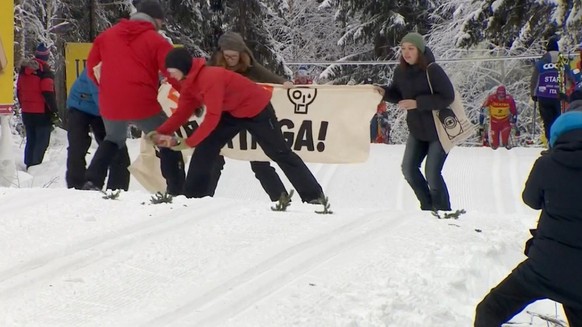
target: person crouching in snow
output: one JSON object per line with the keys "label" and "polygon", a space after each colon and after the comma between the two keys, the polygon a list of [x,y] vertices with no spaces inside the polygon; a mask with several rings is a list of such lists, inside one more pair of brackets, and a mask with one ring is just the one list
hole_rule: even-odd
{"label": "person crouching in snow", "polygon": [[548,298],[562,304],[570,326],[582,326],[582,220],[582,203],[579,198],[582,190],[582,114],[579,110],[560,115],[552,125],[550,131],[550,152],[537,159],[526,182],[522,197],[525,204],[541,213],[536,230],[532,230],[533,238],[526,242],[525,254],[529,257],[522,262],[479,303],[476,309],[474,327],[485,327],[500,326],[535,301]]}
{"label": "person crouching in snow", "polygon": [[[178,106],[173,115],[153,133],[147,135],[158,147],[170,147],[175,150],[180,150],[195,147],[190,163],[184,190],[184,196],[197,198],[209,196],[210,176],[222,147],[240,131],[246,129],[254,136],[266,155],[278,164],[297,191],[303,202],[318,204],[323,197],[322,188],[299,156],[293,152],[285,140],[270,100],[271,96],[270,92],[240,74],[218,67],[206,66],[206,61],[201,58],[193,58],[185,48],[176,48],[169,52],[166,58],[167,71],[172,78],[181,81]],[[206,105],[206,112],[204,120],[191,136],[184,140],[171,136],[202,104]]]}

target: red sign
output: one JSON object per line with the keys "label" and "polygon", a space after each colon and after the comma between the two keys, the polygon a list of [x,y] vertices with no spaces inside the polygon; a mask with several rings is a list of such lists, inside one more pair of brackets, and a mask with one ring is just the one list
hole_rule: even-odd
{"label": "red sign", "polygon": [[0,115],[8,115],[12,114],[12,104],[0,104]]}

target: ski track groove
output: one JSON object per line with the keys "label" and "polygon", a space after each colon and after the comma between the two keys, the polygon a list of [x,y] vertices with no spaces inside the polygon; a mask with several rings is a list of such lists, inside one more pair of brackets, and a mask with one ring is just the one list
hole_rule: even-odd
{"label": "ski track groove", "polygon": [[399,210],[404,210],[405,196],[404,197],[406,187],[409,187],[408,183],[406,182],[404,178],[400,178],[398,182],[398,191],[396,195],[396,197],[397,201],[395,205],[398,211]]}
{"label": "ski track groove", "polygon": [[[2,198],[2,206],[0,206],[0,210],[2,214],[1,216],[4,216],[4,214],[9,214],[12,210],[16,209],[20,209],[20,210],[24,207],[31,205],[31,199],[22,194],[19,194],[17,199],[7,202],[7,198]],[[42,200],[47,201],[52,200],[61,196],[58,192],[46,192],[41,195],[34,194],[34,200],[36,201],[35,206],[39,204],[37,200]]]}
{"label": "ski track groove", "polygon": [[[121,248],[129,246],[150,236],[171,231],[183,225],[213,217],[212,212],[222,212],[236,206],[236,202],[226,207],[218,204],[210,205],[199,211],[193,212],[190,207],[180,208],[180,212],[174,210],[166,214],[156,216],[143,222],[126,227],[118,231],[113,231],[106,234],[81,241],[63,251],[59,250],[39,255],[33,259],[0,272],[0,298],[9,296],[20,289],[72,269],[77,269],[94,264],[113,255]],[[2,285],[14,280],[9,286]],[[167,217],[172,219],[163,219]]]}
{"label": "ski track groove", "polygon": [[[362,215],[344,225],[326,233],[294,245],[274,255],[251,268],[200,295],[188,301],[184,301],[182,305],[141,325],[146,326],[159,326],[176,325],[201,326],[212,325],[236,315],[300,277],[341,253],[342,251],[386,235],[387,231],[393,230],[400,224],[406,221],[406,217],[400,216],[386,219],[386,210]],[[197,312],[198,317],[189,317]],[[187,322],[180,321],[187,317]]]}
{"label": "ski track groove", "polygon": [[512,194],[509,194],[508,198],[514,200],[512,201],[514,208],[514,213],[523,213],[521,202],[521,184],[519,180],[519,176],[518,167],[519,161],[515,151],[509,151],[510,170],[509,171],[509,180]]}
{"label": "ski track groove", "polygon": [[[504,200],[503,199],[504,196],[497,191],[498,190],[502,189],[501,187],[503,183],[503,179],[501,178],[500,174],[493,174],[493,182],[492,189],[489,191],[493,192],[493,195],[495,203],[495,207],[498,213],[505,212]],[[502,165],[501,161],[503,158],[500,154],[500,149],[494,150],[493,159],[493,164],[492,171],[504,171],[500,168]]]}

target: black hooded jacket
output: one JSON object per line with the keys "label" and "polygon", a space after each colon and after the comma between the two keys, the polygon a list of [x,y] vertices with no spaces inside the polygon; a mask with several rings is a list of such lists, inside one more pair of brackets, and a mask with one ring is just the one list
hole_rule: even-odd
{"label": "black hooded jacket", "polygon": [[430,49],[426,46],[424,55],[429,64],[427,70],[434,93],[431,92],[427,78],[427,72],[418,65],[407,65],[404,68],[401,64],[395,69],[392,82],[388,87],[383,87],[385,91],[384,100],[393,103],[397,103],[401,100],[408,99],[413,99],[417,101],[417,109],[407,111],[407,123],[410,133],[417,139],[423,141],[433,141],[438,140],[434,119],[432,114],[432,110],[439,110],[447,108],[454,100],[455,95],[453,86],[449,78],[441,67],[435,63],[434,55]]}
{"label": "black hooded jacket", "polygon": [[531,171],[522,194],[523,200],[527,205],[534,209],[542,209],[535,236],[527,254],[529,259],[517,269],[526,279],[536,280],[543,286],[550,299],[566,304],[575,305],[582,309],[582,129],[577,129],[563,134],[557,140],[550,153],[539,158],[535,163]]}

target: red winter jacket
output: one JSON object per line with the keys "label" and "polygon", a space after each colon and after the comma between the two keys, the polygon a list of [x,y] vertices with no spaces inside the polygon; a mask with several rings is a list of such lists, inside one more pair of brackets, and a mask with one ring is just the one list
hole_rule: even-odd
{"label": "red winter jacket", "polygon": [[205,66],[205,60],[200,58],[194,58],[192,67],[180,86],[180,96],[177,109],[167,121],[157,129],[158,133],[169,135],[176,131],[182,124],[186,123],[195,110],[203,104],[206,105],[206,114],[201,124],[185,142],[191,147],[195,147],[211,133],[219,123],[222,113],[226,112],[237,118],[251,118],[259,114],[268,104],[271,98],[271,93],[261,86],[239,74],[220,67]]}
{"label": "red winter jacket", "polygon": [[[87,61],[87,70],[90,78],[99,85],[99,100],[100,112],[103,117],[110,120],[135,120],[148,118],[158,113],[162,110],[157,100],[160,71],[165,72],[164,63],[167,53],[174,47],[158,33],[152,23],[146,21],[128,20],[122,20],[121,22],[103,32],[95,39]],[[93,68],[101,62],[100,82],[96,80]]]}
{"label": "red winter jacket", "polygon": [[17,82],[17,96],[23,113],[47,113],[51,111],[56,111],[56,108],[50,108],[57,104],[48,103],[43,93],[51,93],[54,99],[54,75],[47,63],[41,60],[35,58],[24,62],[21,67]]}

